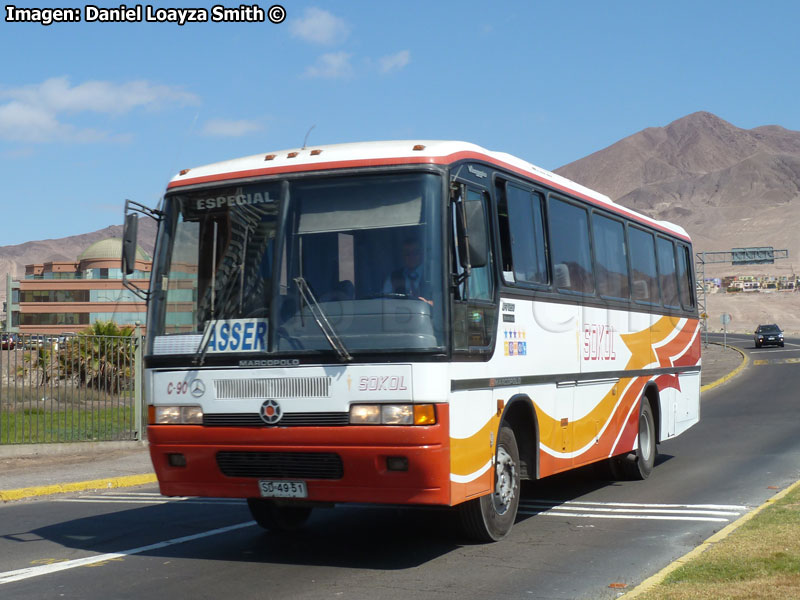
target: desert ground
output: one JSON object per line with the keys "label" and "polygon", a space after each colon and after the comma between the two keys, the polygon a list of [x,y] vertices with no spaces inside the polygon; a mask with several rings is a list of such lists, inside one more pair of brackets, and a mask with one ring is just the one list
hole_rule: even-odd
{"label": "desert ground", "polygon": [[789,335],[800,335],[800,293],[792,292],[749,292],[747,293],[715,293],[707,295],[706,306],[709,331],[723,331],[721,316],[725,313],[732,315],[727,327],[728,332],[743,333],[752,333],[758,324],[776,323]]}

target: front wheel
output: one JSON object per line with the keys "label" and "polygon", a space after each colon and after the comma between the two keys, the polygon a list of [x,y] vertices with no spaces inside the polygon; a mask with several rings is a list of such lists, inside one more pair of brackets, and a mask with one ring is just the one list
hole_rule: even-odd
{"label": "front wheel", "polygon": [[312,511],[312,507],[286,505],[259,498],[248,498],[247,503],[254,520],[262,527],[269,530],[283,532],[297,531],[308,519]]}
{"label": "front wheel", "polygon": [[464,532],[471,538],[480,542],[499,541],[509,533],[516,518],[519,503],[520,489],[520,463],[517,443],[512,429],[504,426],[500,430],[497,440],[497,447],[495,461],[495,479],[494,492],[466,502],[458,507]]}

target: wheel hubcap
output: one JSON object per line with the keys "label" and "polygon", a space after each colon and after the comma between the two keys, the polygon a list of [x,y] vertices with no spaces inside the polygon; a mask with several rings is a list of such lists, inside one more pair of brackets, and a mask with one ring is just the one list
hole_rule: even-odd
{"label": "wheel hubcap", "polygon": [[509,509],[515,496],[516,467],[513,460],[503,447],[499,447],[497,453],[496,473],[495,492],[493,498],[496,511],[499,514],[503,514]]}
{"label": "wheel hubcap", "polygon": [[650,459],[651,449],[650,429],[648,419],[643,413],[640,417],[639,430],[640,446],[642,458],[646,461]]}

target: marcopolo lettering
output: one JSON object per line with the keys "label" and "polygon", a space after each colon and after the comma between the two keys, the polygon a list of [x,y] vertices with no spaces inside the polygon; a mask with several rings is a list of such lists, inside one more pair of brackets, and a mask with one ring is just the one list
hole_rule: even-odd
{"label": "marcopolo lettering", "polygon": [[265,367],[288,366],[296,366],[300,365],[300,359],[270,359],[256,360],[248,359],[239,361],[239,367]]}
{"label": "marcopolo lettering", "polygon": [[208,345],[208,352],[214,353],[235,352],[263,352],[267,350],[267,340],[268,324],[265,319],[244,319],[240,320],[229,320],[217,321],[213,324],[213,328]]}
{"label": "marcopolo lettering", "polygon": [[254,193],[242,194],[196,199],[196,210],[216,209],[224,207],[229,207],[247,205],[271,203],[275,201],[270,197],[268,192],[263,194],[259,192]]}

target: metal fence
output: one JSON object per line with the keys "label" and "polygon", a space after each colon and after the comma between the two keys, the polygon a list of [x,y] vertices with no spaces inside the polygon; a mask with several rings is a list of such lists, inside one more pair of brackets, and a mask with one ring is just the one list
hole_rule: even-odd
{"label": "metal fence", "polygon": [[79,334],[71,336],[11,335],[4,334],[0,339],[0,444],[128,440],[140,440],[143,430],[140,386],[141,382],[141,336],[104,336]]}

